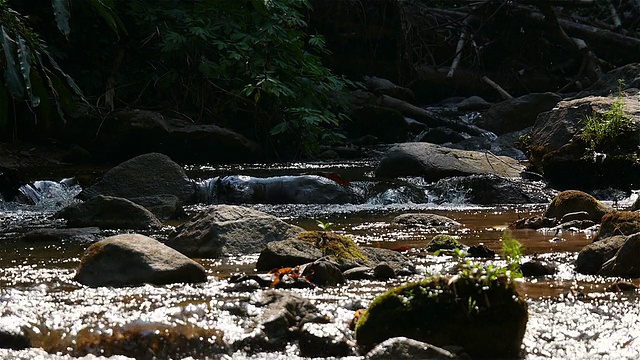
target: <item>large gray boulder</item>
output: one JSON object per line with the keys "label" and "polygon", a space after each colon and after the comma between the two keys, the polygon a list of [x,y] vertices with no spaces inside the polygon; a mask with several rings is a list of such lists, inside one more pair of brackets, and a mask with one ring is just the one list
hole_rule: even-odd
{"label": "large gray boulder", "polygon": [[594,275],[598,273],[602,267],[603,264],[615,256],[617,252],[627,240],[628,236],[618,235],[616,236],[609,237],[585,246],[580,251],[575,263],[576,271],[583,274]]}
{"label": "large gray boulder", "polygon": [[531,126],[535,123],[538,114],[552,109],[562,98],[554,93],[548,92],[546,93],[533,93],[510,99],[494,104],[476,121],[476,125],[500,135],[511,132],[524,129]]}
{"label": "large gray boulder", "polygon": [[422,176],[429,181],[436,181],[446,177],[480,174],[493,174],[505,177],[517,177],[525,168],[512,158],[497,156],[483,152],[452,149],[429,143],[403,143],[395,146],[387,152],[375,170],[375,176],[380,177]]}
{"label": "large gray boulder", "polygon": [[128,199],[165,194],[176,196],[181,204],[189,204],[195,201],[196,188],[194,183],[188,179],[182,167],[173,161],[168,156],[158,153],[151,153],[135,157],[120,164],[108,171],[97,182],[81,192],[77,197],[82,200],[87,200],[98,195],[104,195],[124,198]]}
{"label": "large gray boulder", "polygon": [[67,227],[98,227],[104,229],[157,229],[162,227],[162,224],[155,215],[145,208],[133,202],[123,198],[99,195],[85,202],[68,206],[54,215],[58,218],[67,219]]}
{"label": "large gray boulder", "polygon": [[138,234],[121,234],[104,239],[90,246],[85,253],[75,276],[75,280],[90,287],[111,286],[116,287],[141,285],[146,283],[159,285],[174,283],[189,283],[206,281],[205,269],[199,264],[184,255],[152,238]]}
{"label": "large gray boulder", "polygon": [[185,223],[177,227],[169,236],[166,244],[171,247],[189,256],[202,258],[259,253],[269,242],[284,240],[305,230],[299,227],[289,224],[273,216],[257,210],[233,205],[215,205],[210,207],[205,211],[199,213]]}
{"label": "large gray boulder", "polygon": [[620,277],[627,278],[640,278],[640,233],[636,233],[628,237],[622,246],[611,259],[607,260],[602,266],[598,274],[602,276]]}

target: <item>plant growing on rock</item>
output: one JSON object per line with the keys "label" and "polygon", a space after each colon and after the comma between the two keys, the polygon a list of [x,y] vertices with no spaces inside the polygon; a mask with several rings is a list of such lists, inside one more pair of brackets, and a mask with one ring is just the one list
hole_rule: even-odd
{"label": "plant growing on rock", "polygon": [[523,247],[521,243],[509,232],[504,232],[502,236],[502,244],[501,255],[503,259],[507,261],[507,268],[512,278],[517,278],[522,277],[522,272],[520,268],[520,264],[522,259],[523,253]]}
{"label": "plant growing on rock", "polygon": [[328,256],[341,263],[347,261],[352,261],[368,263],[369,259],[363,254],[355,242],[350,237],[332,232],[328,231],[309,231],[298,234],[298,239],[312,243],[321,250],[324,256]]}
{"label": "plant growing on rock", "polygon": [[584,125],[581,136],[583,140],[587,143],[587,150],[594,152],[598,151],[607,153],[617,150],[621,147],[620,138],[634,131],[636,127],[630,116],[625,113],[625,105],[622,99],[622,89],[623,82],[619,80],[617,99],[606,113],[597,113],[586,117],[583,121]]}

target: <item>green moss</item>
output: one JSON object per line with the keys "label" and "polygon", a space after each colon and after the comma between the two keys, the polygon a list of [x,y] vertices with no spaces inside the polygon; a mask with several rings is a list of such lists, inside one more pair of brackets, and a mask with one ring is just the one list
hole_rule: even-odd
{"label": "green moss", "polygon": [[460,249],[464,246],[453,236],[445,234],[439,234],[434,236],[427,246],[427,251],[434,252],[440,250],[449,250]]}
{"label": "green moss", "polygon": [[584,126],[582,130],[581,136],[587,144],[588,150],[608,153],[617,151],[622,143],[621,139],[628,134],[635,132],[635,126],[633,121],[630,116],[625,113],[625,105],[622,100],[621,89],[619,85],[618,92],[618,97],[609,110],[604,113],[595,113],[591,116],[587,116],[583,121]]}
{"label": "green moss", "polygon": [[601,226],[595,240],[597,241],[607,237],[618,235],[630,235],[640,231],[640,212],[622,211],[617,211],[611,213],[605,214],[602,218]]}
{"label": "green moss", "polygon": [[403,336],[426,342],[437,346],[452,345],[461,345],[472,358],[514,358],[518,354],[525,330],[528,315],[526,302],[516,291],[514,285],[501,269],[478,266],[470,266],[455,277],[434,277],[393,289],[375,299],[356,325],[355,336],[359,346],[367,350],[388,338]]}
{"label": "green moss", "polygon": [[298,234],[298,239],[312,243],[322,251],[325,256],[329,256],[335,260],[342,263],[348,260],[357,261],[369,262],[369,260],[361,251],[355,242],[347,236],[328,231],[309,231]]}

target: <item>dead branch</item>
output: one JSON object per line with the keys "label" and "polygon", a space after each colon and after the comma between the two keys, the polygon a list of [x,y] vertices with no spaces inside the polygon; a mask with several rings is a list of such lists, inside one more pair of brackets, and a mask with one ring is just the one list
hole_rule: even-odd
{"label": "dead branch", "polygon": [[499,85],[490,79],[486,76],[482,76],[482,80],[497,91],[501,96],[504,100],[510,99],[514,97],[511,95],[506,91]]}

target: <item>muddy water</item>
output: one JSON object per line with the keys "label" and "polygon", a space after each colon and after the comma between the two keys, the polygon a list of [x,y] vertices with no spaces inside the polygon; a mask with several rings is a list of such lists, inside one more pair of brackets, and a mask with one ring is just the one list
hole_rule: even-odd
{"label": "muddy water", "polygon": [[[131,330],[163,331],[167,329],[198,334],[210,339],[212,332],[229,344],[242,338],[255,327],[255,320],[262,310],[252,304],[253,293],[238,291],[227,280],[232,273],[252,273],[257,255],[220,260],[200,259],[209,274],[205,284],[188,285],[179,284],[116,289],[108,288],[90,289],[75,283],[73,277],[87,243],[25,243],[18,241],[19,234],[32,228],[65,226],[51,215],[65,202],[58,199],[51,203],[33,207],[0,204],[0,321],[24,328],[35,346],[46,350],[9,351],[0,349],[0,358],[49,359],[80,355],[99,339]],[[576,274],[572,265],[579,249],[591,242],[592,233],[564,231],[556,234],[527,230],[515,230],[511,233],[525,245],[526,260],[536,258],[556,263],[558,270],[556,275],[545,278],[518,280],[517,287],[527,300],[530,315],[521,356],[526,359],[604,359],[640,359],[640,309],[637,293],[607,293],[603,289],[615,280]],[[443,205],[407,204],[369,204],[332,206],[304,205],[251,205],[257,209],[268,212],[309,229],[317,229],[316,220],[333,223],[331,230],[351,235],[360,245],[393,248],[407,247],[407,253],[416,263],[419,273],[415,276],[388,281],[353,281],[338,287],[292,290],[311,300],[334,322],[346,326],[357,309],[364,307],[388,288],[432,274],[447,272],[458,260],[448,257],[433,257],[423,250],[435,232],[419,228],[403,229],[392,226],[391,221],[396,215],[409,212],[428,212],[447,216],[461,223],[461,227],[450,231],[466,245],[482,243],[494,249],[500,249],[500,239],[508,223],[522,217],[540,213],[545,205],[482,207],[461,203]],[[302,166],[290,165],[275,169],[257,166],[238,168],[188,168],[191,178],[205,178],[219,173],[286,174]],[[293,344],[285,352],[263,353],[251,357],[237,351],[230,358],[283,359],[298,358],[297,346]],[[368,163],[341,167],[334,164],[331,168],[351,172],[363,181],[370,180]],[[196,358],[206,358],[207,348],[196,344],[189,354]],[[148,235],[163,239],[172,227]],[[188,212],[197,212],[202,205],[189,207]],[[115,232],[104,232],[103,237]]]}

